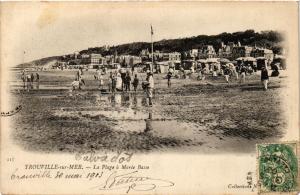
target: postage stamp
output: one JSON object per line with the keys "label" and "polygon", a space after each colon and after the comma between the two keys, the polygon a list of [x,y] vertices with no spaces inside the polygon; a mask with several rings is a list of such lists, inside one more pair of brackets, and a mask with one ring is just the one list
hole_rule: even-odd
{"label": "postage stamp", "polygon": [[274,193],[291,192],[299,190],[298,175],[298,152],[297,143],[276,143],[272,144],[257,144],[258,166],[258,179],[259,193]]}

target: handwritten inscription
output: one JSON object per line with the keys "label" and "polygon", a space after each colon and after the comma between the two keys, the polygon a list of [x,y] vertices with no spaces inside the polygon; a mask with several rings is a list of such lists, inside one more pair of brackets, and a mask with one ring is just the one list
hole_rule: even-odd
{"label": "handwritten inscription", "polygon": [[130,162],[132,158],[133,154],[134,153],[129,153],[120,151],[113,155],[110,155],[106,153],[104,154],[96,154],[95,151],[91,151],[87,153],[77,153],[75,156],[75,160],[79,161],[92,162],[90,163],[101,162],[109,162],[113,163],[115,162],[119,163]]}
{"label": "handwritten inscription", "polygon": [[[61,164],[57,163],[53,164],[24,164],[23,169],[19,168],[14,169],[10,175],[10,179],[15,181],[48,179],[53,180],[78,180],[87,181],[91,183],[87,188],[92,190],[103,191],[112,191],[112,190],[124,193],[129,193],[133,191],[146,191],[157,190],[160,188],[171,187],[175,185],[173,182],[159,177],[152,177],[145,175],[144,171],[150,169],[150,165],[127,163],[130,161],[132,154],[118,153],[115,155],[106,155],[106,161],[100,160],[96,156],[96,159],[100,162],[92,163],[88,159],[87,163],[84,159],[86,155],[82,155],[80,159],[84,161],[83,163],[69,164]],[[126,159],[123,161],[118,161],[122,158]]]}
{"label": "handwritten inscription", "polygon": [[20,105],[18,106],[12,110],[10,111],[5,112],[1,112],[1,116],[0,114],[1,117],[5,117],[12,116],[19,112],[22,108],[22,106]]}
{"label": "handwritten inscription", "polygon": [[116,171],[114,171],[107,177],[104,183],[105,184],[98,185],[100,186],[92,187],[101,190],[108,190],[125,189],[127,194],[131,191],[149,191],[162,187],[169,187],[174,186],[174,183],[170,181],[166,180],[148,177],[147,176],[137,175],[138,171],[135,171],[127,173],[119,173]]}

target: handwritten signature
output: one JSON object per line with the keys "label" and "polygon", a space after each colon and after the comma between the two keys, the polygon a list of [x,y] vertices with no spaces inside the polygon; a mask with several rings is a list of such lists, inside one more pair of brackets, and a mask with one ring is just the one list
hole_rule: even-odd
{"label": "handwritten signature", "polygon": [[123,174],[119,174],[117,173],[119,172],[115,171],[109,175],[104,184],[99,185],[91,188],[93,189],[106,190],[126,189],[126,193],[128,193],[131,191],[148,191],[153,190],[157,188],[164,187],[171,187],[175,185],[173,182],[166,180],[153,178],[142,176],[138,176],[134,175],[139,172],[138,171],[134,171],[127,173]]}

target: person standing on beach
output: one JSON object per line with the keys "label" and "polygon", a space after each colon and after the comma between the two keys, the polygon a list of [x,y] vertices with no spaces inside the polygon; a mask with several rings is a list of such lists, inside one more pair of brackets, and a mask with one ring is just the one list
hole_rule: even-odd
{"label": "person standing on beach", "polygon": [[35,82],[34,81],[34,75],[35,74],[31,73],[31,83]]}
{"label": "person standing on beach", "polygon": [[129,70],[126,74],[125,79],[125,88],[126,92],[131,90],[130,89],[131,78]]}
{"label": "person standing on beach", "polygon": [[116,79],[114,75],[112,75],[111,79],[111,83],[112,93],[115,93],[116,89]]}
{"label": "person standing on beach", "polygon": [[27,87],[26,86],[26,79],[25,70],[23,70],[21,76],[21,78],[23,82],[23,88]]}
{"label": "person standing on beach", "polygon": [[131,70],[133,76],[135,70],[135,66],[133,64]]}
{"label": "person standing on beach", "polygon": [[261,72],[261,81],[263,85],[265,91],[266,90],[268,89],[268,83],[269,79],[268,72],[267,68],[264,66],[263,65]]}
{"label": "person standing on beach", "polygon": [[225,69],[224,70],[224,74],[226,82],[229,83],[229,78],[230,72],[229,65],[226,65]]}
{"label": "person standing on beach", "polygon": [[103,77],[101,74],[98,79],[99,79],[99,89],[102,90],[104,85],[104,82]]}
{"label": "person standing on beach", "polygon": [[241,65],[240,72],[241,76],[240,79],[240,83],[245,83],[246,71],[246,67],[243,65]]}
{"label": "person standing on beach", "polygon": [[168,83],[167,81],[168,87],[171,87],[171,81],[172,73],[169,71],[167,75],[167,77]]}
{"label": "person standing on beach", "polygon": [[126,73],[124,69],[121,69],[120,71],[122,82],[122,90],[123,92],[126,87],[126,80],[125,82],[126,78]]}
{"label": "person standing on beach", "polygon": [[137,90],[137,88],[139,83],[139,79],[137,78],[137,74],[135,74],[135,77],[132,83],[132,84],[134,88],[135,93]]}
{"label": "person standing on beach", "polygon": [[39,82],[39,75],[40,74],[36,73],[36,82]]}
{"label": "person standing on beach", "polygon": [[110,74],[108,84],[108,89],[110,93],[112,90],[112,84],[113,74],[111,71]]}
{"label": "person standing on beach", "polygon": [[123,86],[122,88],[123,84],[122,79],[120,73],[117,73],[116,80],[116,90],[119,91],[123,91]]}
{"label": "person standing on beach", "polygon": [[154,84],[153,73],[149,71],[147,73],[146,83],[145,81],[146,93],[147,97],[149,100],[149,105],[152,106],[152,101],[154,88]]}

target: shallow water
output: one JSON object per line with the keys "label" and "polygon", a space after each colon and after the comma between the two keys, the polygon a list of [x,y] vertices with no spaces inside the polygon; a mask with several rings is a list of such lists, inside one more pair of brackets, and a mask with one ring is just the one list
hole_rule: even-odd
{"label": "shallow water", "polygon": [[97,103],[94,107],[83,107],[79,109],[80,111],[70,108],[62,108],[59,110],[55,110],[53,115],[59,117],[76,117],[80,120],[86,119],[103,120],[112,120],[116,123],[111,128],[117,131],[128,132],[150,132],[162,137],[173,137],[185,139],[192,138],[196,131],[204,130],[204,127],[193,123],[184,122],[177,119],[161,115],[157,108],[161,105],[156,105],[153,107],[148,107],[146,100],[143,96],[139,96],[126,94],[102,95],[98,94],[94,96]]}

